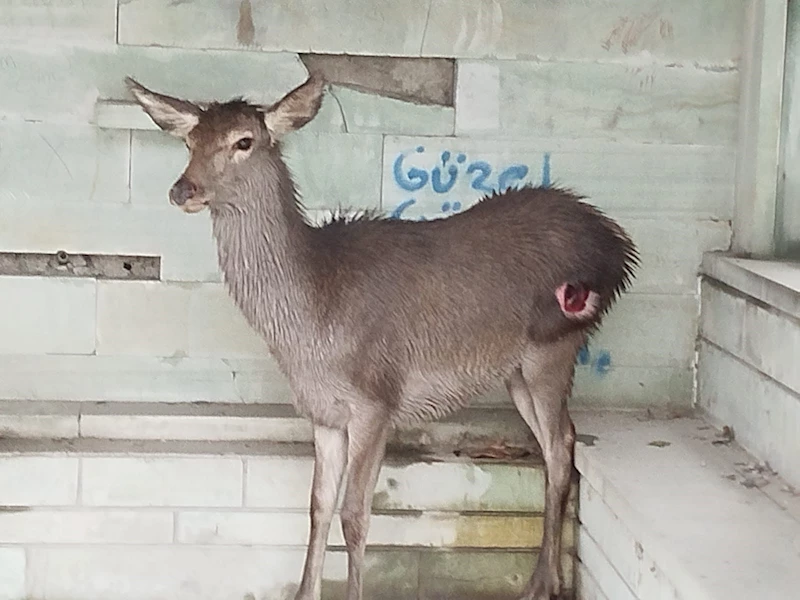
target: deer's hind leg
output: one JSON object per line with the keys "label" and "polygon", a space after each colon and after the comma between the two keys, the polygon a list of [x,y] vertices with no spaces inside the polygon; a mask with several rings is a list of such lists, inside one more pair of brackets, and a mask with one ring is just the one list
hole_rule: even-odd
{"label": "deer's hind leg", "polygon": [[553,343],[532,347],[522,364],[507,381],[507,388],[518,410],[537,438],[545,460],[546,476],[544,530],[541,551],[533,574],[520,600],[551,600],[559,597],[562,590],[561,556],[561,536],[564,514],[569,492],[573,465],[575,430],[568,412],[567,401],[571,391],[577,353],[584,340],[583,335],[573,335]]}

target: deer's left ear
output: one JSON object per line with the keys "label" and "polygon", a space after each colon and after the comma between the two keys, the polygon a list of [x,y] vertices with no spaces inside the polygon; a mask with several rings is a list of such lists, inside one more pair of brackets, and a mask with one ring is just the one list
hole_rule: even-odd
{"label": "deer's left ear", "polygon": [[184,139],[197,124],[203,109],[188,101],[156,93],[146,88],[128,76],[125,81],[128,88],[145,111],[161,129],[177,137]]}
{"label": "deer's left ear", "polygon": [[264,121],[274,140],[279,140],[286,134],[301,128],[313,119],[320,109],[324,93],[325,83],[323,79],[316,76],[312,76],[299,86],[287,94],[276,103],[266,108],[264,112]]}

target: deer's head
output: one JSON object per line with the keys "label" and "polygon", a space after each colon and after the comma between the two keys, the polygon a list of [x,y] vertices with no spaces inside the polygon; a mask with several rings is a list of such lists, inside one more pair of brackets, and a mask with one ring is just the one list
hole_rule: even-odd
{"label": "deer's head", "polygon": [[212,103],[205,106],[151,91],[131,78],[126,78],[127,86],[143,109],[162,130],[184,141],[190,153],[188,164],[183,173],[169,191],[169,201],[188,213],[195,213],[223,198],[226,203],[244,202],[246,195],[240,196],[224,192],[238,187],[249,181],[255,169],[263,168],[265,155],[278,155],[280,141],[285,134],[300,128],[314,118],[321,105],[325,82],[316,78],[310,78],[271,106],[254,105],[239,99],[223,103]]}

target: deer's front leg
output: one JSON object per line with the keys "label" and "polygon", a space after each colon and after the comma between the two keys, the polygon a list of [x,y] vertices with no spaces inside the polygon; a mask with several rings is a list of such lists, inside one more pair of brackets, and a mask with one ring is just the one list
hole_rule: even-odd
{"label": "deer's front leg", "polygon": [[314,434],[315,461],[311,497],[310,519],[311,523],[309,541],[301,584],[294,600],[320,600],[321,594],[322,572],[329,531],[336,505],[347,458],[347,430],[315,426]]}
{"label": "deer's front leg", "polygon": [[347,600],[361,600],[363,591],[363,567],[372,500],[377,479],[383,457],[390,427],[388,417],[384,412],[377,409],[360,408],[348,425],[348,472],[347,485],[341,513],[342,528],[348,554],[348,575]]}

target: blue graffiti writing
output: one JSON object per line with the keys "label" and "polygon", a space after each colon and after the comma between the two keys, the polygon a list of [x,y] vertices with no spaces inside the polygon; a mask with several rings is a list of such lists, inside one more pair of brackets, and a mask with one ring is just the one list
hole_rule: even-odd
{"label": "blue graffiti writing", "polygon": [[577,364],[583,366],[590,366],[591,371],[600,376],[604,376],[610,371],[612,366],[611,361],[611,355],[609,351],[605,350],[598,351],[594,357],[588,346],[584,345],[580,349],[577,356]]}
{"label": "blue graffiti writing", "polygon": [[610,371],[611,367],[611,354],[607,351],[601,351],[595,362],[594,367],[596,372],[601,375],[604,375]]}
{"label": "blue graffiti writing", "polygon": [[471,174],[477,172],[477,176],[472,179],[471,188],[481,191],[488,192],[492,192],[493,188],[485,184],[485,182],[491,174],[492,168],[486,161],[476,161],[467,167],[467,174]]}
{"label": "blue graffiti writing", "polygon": [[549,188],[551,185],[551,181],[550,152],[544,154],[542,170],[542,187]]}
{"label": "blue graffiti writing", "polygon": [[486,183],[493,171],[492,167],[485,161],[476,161],[469,165],[467,169],[467,174],[477,173],[470,184],[473,189],[488,193],[504,191],[511,187],[513,183],[523,181],[529,172],[529,167],[521,164],[511,166],[503,170],[498,177],[498,183],[494,186]]}
{"label": "blue graffiti writing", "polygon": [[590,352],[587,345],[583,345],[580,349],[577,358],[578,363],[581,365],[585,365],[589,364],[591,357]]}
{"label": "blue graffiti writing", "polygon": [[451,211],[455,213],[461,210],[461,203],[455,200],[452,204],[448,202],[444,202],[441,207],[441,212],[446,213]]}
{"label": "blue graffiti writing", "polygon": [[[404,211],[417,203],[416,199],[410,198],[401,203],[390,213],[389,218],[392,219],[401,219]],[[462,210],[462,206],[461,202],[457,201],[451,203],[446,201],[441,204],[441,214],[453,213],[454,214]],[[419,221],[427,221],[428,219],[424,216],[420,216],[416,218]]]}
{"label": "blue graffiti writing", "polygon": [[[394,162],[393,169],[394,179],[398,186],[407,191],[415,191],[424,187],[427,183],[429,177],[427,171],[414,167],[410,168],[407,173],[403,173],[403,162],[406,155],[400,154]],[[425,149],[422,145],[416,148],[416,153],[422,153]]]}
{"label": "blue graffiti writing", "polygon": [[403,212],[408,208],[416,203],[416,199],[412,198],[404,201],[397,206],[391,213],[389,218],[393,219],[397,219],[401,218]]}
{"label": "blue graffiti writing", "polygon": [[[531,170],[528,165],[519,163],[495,169],[487,160],[469,160],[465,152],[454,154],[449,150],[442,150],[435,164],[430,170],[407,164],[407,160],[425,154],[426,150],[425,146],[421,145],[412,150],[401,153],[395,158],[392,167],[394,182],[402,191],[424,193],[427,185],[435,194],[445,195],[453,191],[460,178],[464,179],[466,185],[484,195],[501,192],[528,182]],[[548,152],[543,154],[540,186],[551,187],[551,156]],[[401,219],[409,208],[418,204],[417,198],[412,197],[400,202],[390,213],[389,218]],[[441,205],[441,216],[447,216],[462,211],[461,201],[444,201]],[[422,221],[429,220],[427,216],[416,216],[416,220]],[[495,180],[494,172],[499,172]]]}
{"label": "blue graffiti writing", "polygon": [[[530,171],[529,166],[524,164],[513,164],[500,170],[495,182],[492,176],[496,169],[485,160],[468,161],[467,155],[459,152],[453,162],[451,152],[447,150],[442,151],[436,165],[430,171],[414,166],[406,167],[405,162],[408,157],[425,153],[425,146],[418,146],[413,151],[399,154],[394,160],[392,169],[394,182],[404,191],[413,192],[425,188],[429,183],[432,190],[438,194],[445,194],[451,191],[459,179],[461,166],[466,164],[465,175],[470,178],[470,188],[484,193],[501,192],[526,181]],[[541,185],[549,188],[551,179],[550,170],[550,153],[544,153],[541,175]]]}
{"label": "blue graffiti writing", "polygon": [[503,171],[498,178],[498,189],[503,190],[510,188],[513,182],[524,180],[528,173],[529,169],[526,165],[512,165]]}
{"label": "blue graffiti writing", "polygon": [[[455,184],[458,174],[458,168],[454,165],[451,164],[448,169],[448,174],[449,178],[446,184],[442,184],[441,177],[441,170],[438,166],[433,169],[431,173],[431,182],[433,190],[438,193],[446,193],[450,191]],[[450,151],[444,151],[441,155],[442,166],[445,167],[450,158]]]}

